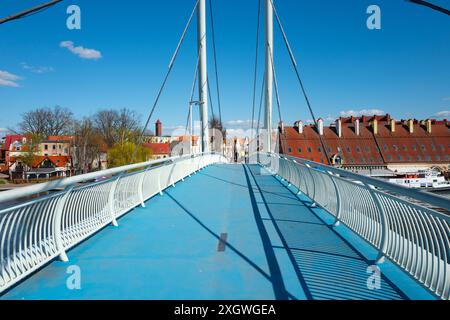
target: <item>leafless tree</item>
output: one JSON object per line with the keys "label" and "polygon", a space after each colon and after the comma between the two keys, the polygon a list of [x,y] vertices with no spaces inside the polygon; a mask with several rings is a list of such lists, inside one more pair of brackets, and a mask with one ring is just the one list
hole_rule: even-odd
{"label": "leafless tree", "polygon": [[94,160],[99,157],[100,149],[102,142],[102,140],[92,121],[88,118],[85,118],[76,122],[74,126],[73,153],[73,160],[74,166],[76,171],[84,173],[88,172],[92,166]]}
{"label": "leafless tree", "polygon": [[19,128],[22,133],[27,133],[42,136],[50,136],[67,135],[72,133],[73,115],[71,111],[65,108],[58,106],[51,108],[40,108],[27,112],[22,115],[22,120],[19,124]]}
{"label": "leafless tree", "polygon": [[94,119],[95,126],[108,147],[112,147],[116,143],[128,141],[135,141],[136,138],[140,129],[140,123],[139,118],[135,112],[125,108],[118,111],[116,110],[103,110],[96,113]]}

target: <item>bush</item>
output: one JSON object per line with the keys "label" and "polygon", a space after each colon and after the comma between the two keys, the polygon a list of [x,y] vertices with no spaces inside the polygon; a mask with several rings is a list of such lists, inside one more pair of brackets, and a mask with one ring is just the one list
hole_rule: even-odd
{"label": "bush", "polygon": [[0,185],[8,184],[8,181],[4,179],[0,179]]}

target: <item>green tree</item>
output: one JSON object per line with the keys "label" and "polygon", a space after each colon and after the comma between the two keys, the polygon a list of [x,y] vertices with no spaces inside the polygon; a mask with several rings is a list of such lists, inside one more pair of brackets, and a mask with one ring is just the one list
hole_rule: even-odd
{"label": "green tree", "polygon": [[25,146],[24,144],[25,149],[23,153],[18,159],[24,166],[24,171],[29,171],[33,166],[36,162],[38,158],[39,146],[43,138],[41,135],[37,134],[27,134],[26,141]]}
{"label": "green tree", "polygon": [[[116,143],[113,147],[108,150],[108,167],[110,168],[122,166],[134,163],[138,163],[147,161],[151,157],[151,150],[142,146],[137,147],[135,143],[127,141],[122,143]],[[136,155],[133,161],[132,157],[135,153]]]}

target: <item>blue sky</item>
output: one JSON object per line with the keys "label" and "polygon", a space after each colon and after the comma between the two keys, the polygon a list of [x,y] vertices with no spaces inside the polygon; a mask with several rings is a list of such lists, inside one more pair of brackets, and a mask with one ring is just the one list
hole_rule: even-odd
{"label": "blue sky", "polygon": [[[0,26],[0,128],[13,127],[20,121],[21,114],[34,108],[58,105],[69,108],[79,117],[88,116],[103,108],[130,108],[145,118],[152,104],[180,35],[196,0],[139,1],[74,0],[62,3],[41,13]],[[289,38],[316,114],[325,118],[368,110],[388,112],[399,118],[450,117],[450,17],[427,8],[411,4],[403,0],[315,0],[277,0],[276,4]],[[237,135],[251,117],[257,0],[213,0],[221,91],[223,119]],[[184,124],[196,60],[196,22],[194,20],[154,117],[162,120],[167,128]],[[275,61],[279,82],[283,119],[290,124],[299,119],[307,120],[311,118],[301,95],[278,29],[275,28]],[[5,16],[41,2],[37,0],[1,0],[0,5],[0,16]],[[66,29],[66,7],[71,4],[80,5],[82,17],[82,30],[73,31]],[[382,30],[369,30],[366,26],[366,8],[372,4],[380,5]],[[209,50],[209,71],[214,97],[215,93],[211,47]],[[449,0],[434,0],[433,2],[450,8]],[[61,47],[62,41],[67,41],[65,47]],[[83,49],[95,50],[86,53]],[[274,108],[274,119],[278,115]],[[76,52],[86,54],[80,57]]]}

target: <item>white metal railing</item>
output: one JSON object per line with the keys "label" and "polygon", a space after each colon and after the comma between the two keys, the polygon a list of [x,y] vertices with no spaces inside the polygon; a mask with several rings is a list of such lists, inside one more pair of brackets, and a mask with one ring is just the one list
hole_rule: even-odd
{"label": "white metal railing", "polygon": [[[197,171],[211,164],[226,161],[224,157],[218,154],[203,154],[192,156],[187,156],[158,160],[101,171],[8,191],[0,192],[0,203],[18,200],[19,204],[0,210],[0,293],[58,256],[64,261],[68,260],[66,251],[109,224],[117,225],[118,218],[138,205],[145,206],[144,201]],[[99,178],[105,179],[97,182],[89,182]],[[44,192],[52,193],[38,197]],[[53,190],[64,188],[61,192]],[[29,201],[29,197],[37,197]]]}
{"label": "white metal railing", "polygon": [[278,175],[294,186],[312,200],[312,206],[318,205],[330,213],[335,217],[335,226],[343,223],[379,250],[377,262],[382,262],[385,256],[389,258],[439,297],[443,299],[450,299],[450,216],[410,202],[390,194],[391,192],[401,196],[417,199],[437,207],[450,210],[450,201],[446,198],[415,190],[409,189],[376,179],[356,174],[340,169],[297,158],[274,154],[258,154],[258,161],[272,173]]}

